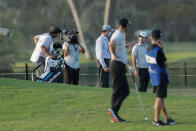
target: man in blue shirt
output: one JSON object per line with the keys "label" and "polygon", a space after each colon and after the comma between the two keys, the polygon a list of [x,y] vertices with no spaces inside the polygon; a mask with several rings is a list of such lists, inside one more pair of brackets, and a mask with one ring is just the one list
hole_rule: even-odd
{"label": "man in blue shirt", "polygon": [[[168,116],[164,102],[164,98],[168,97],[167,96],[167,86],[169,83],[169,77],[166,68],[166,66],[168,66],[167,60],[162,49],[163,42],[162,44],[161,40],[162,32],[158,29],[156,29],[152,31],[151,36],[152,45],[150,46],[149,47],[146,53],[146,60],[149,67],[148,68],[152,85],[154,89],[154,93],[156,93],[157,97],[155,101],[154,110],[154,119],[153,124],[154,126],[169,125],[171,125],[177,123]],[[160,120],[160,112],[162,111],[164,116],[166,120],[166,124]]]}

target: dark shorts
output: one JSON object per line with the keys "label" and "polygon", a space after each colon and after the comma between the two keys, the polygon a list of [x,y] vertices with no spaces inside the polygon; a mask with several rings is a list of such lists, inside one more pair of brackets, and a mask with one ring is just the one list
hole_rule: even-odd
{"label": "dark shorts", "polygon": [[152,92],[156,93],[157,97],[164,98],[168,97],[167,96],[167,85],[160,85],[162,86],[157,86],[153,87],[154,91]]}
{"label": "dark shorts", "polygon": [[153,87],[154,90],[152,91],[157,94],[157,97],[164,98],[168,97],[167,96],[167,88],[168,84],[169,84],[167,75],[165,73],[161,73],[160,76],[161,81],[160,79],[160,85],[158,86]]}

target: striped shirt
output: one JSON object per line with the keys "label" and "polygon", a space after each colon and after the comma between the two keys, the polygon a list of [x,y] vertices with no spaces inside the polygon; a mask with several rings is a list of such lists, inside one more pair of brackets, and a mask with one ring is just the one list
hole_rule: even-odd
{"label": "striped shirt", "polygon": [[107,67],[104,61],[104,57],[106,59],[110,59],[111,57],[109,49],[109,42],[107,37],[106,37],[102,34],[101,34],[96,41],[96,45],[95,49],[96,57],[100,62],[103,68],[106,68]]}

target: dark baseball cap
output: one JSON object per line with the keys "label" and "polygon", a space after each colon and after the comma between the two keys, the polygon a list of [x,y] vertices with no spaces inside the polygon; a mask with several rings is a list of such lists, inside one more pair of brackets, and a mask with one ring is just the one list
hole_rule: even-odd
{"label": "dark baseball cap", "polygon": [[119,25],[120,25],[124,27],[125,27],[131,24],[131,22],[126,18],[122,18],[121,20],[120,18]]}
{"label": "dark baseball cap", "polygon": [[162,33],[160,29],[154,29],[153,31],[152,29],[151,36],[152,38],[156,39],[160,39],[162,37]]}
{"label": "dark baseball cap", "polygon": [[60,33],[63,31],[59,28],[60,27],[55,26],[51,26],[49,29],[49,32],[52,33],[57,33],[55,34]]}

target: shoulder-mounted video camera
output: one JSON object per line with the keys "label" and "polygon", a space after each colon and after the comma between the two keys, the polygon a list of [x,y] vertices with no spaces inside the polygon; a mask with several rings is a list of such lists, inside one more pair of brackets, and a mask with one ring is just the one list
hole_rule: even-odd
{"label": "shoulder-mounted video camera", "polygon": [[70,44],[79,44],[79,32],[75,30],[63,30],[61,34],[61,40],[65,41]]}

